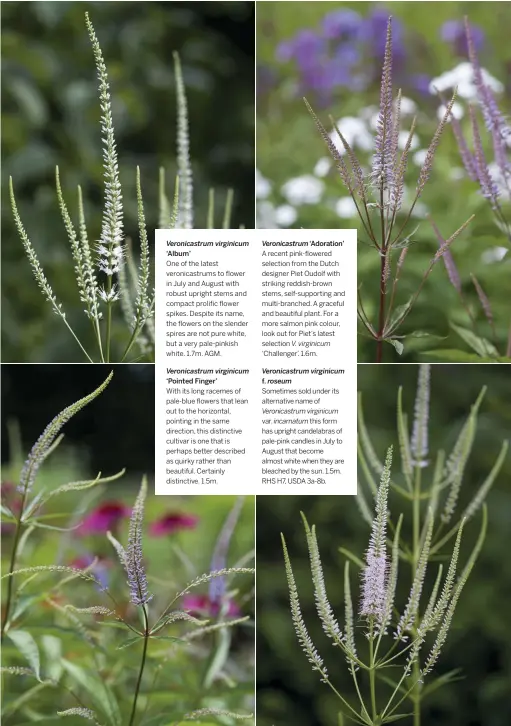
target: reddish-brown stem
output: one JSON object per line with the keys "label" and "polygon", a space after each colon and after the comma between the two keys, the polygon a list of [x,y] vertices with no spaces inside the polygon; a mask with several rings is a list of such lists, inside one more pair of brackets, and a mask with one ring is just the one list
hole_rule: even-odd
{"label": "reddish-brown stem", "polygon": [[380,285],[379,316],[378,329],[377,348],[376,363],[381,363],[383,354],[383,337],[385,322],[385,292],[386,282],[385,278],[386,270],[386,255],[384,252],[381,256]]}
{"label": "reddish-brown stem", "polygon": [[0,639],[3,640],[6,630],[8,624],[12,601],[14,583],[13,585],[14,577],[12,574],[15,568],[17,555],[22,529],[22,521],[27,493],[25,488],[22,496],[21,503],[17,520],[9,567],[8,571],[10,575],[7,586],[7,593],[4,612],[1,627],[1,632]]}

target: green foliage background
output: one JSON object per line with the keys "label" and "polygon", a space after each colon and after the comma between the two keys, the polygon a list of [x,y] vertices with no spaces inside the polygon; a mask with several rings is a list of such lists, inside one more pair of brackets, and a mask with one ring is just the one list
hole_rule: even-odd
{"label": "green foliage background", "polygon": [[72,216],[76,220],[76,186],[81,184],[85,199],[86,217],[91,238],[96,240],[100,232],[102,201],[102,156],[96,71],[83,16],[88,10],[102,49],[109,74],[125,211],[125,230],[138,249],[135,183],[135,166],[140,165],[149,236],[157,225],[158,166],[166,166],[168,191],[172,193],[176,170],[175,155],[176,107],[172,51],[180,51],[187,91],[191,126],[191,154],[195,176],[196,226],[205,226],[208,191],[213,185],[217,191],[217,225],[228,187],[236,190],[232,226],[253,226],[254,91],[253,2],[4,2],[2,30],[2,285],[3,305],[2,326],[3,360],[16,362],[81,361],[81,353],[62,323],[44,301],[32,276],[14,226],[6,189],[9,175],[13,177],[20,214],[49,279],[80,336],[88,337],[89,326],[78,300],[69,246],[58,208],[55,189],[55,167],[58,163],[64,194]]}
{"label": "green foliage background", "polygon": [[[313,496],[257,497],[257,682],[258,726],[337,726],[338,703],[328,687],[320,682],[297,643],[292,623],[279,532],[285,534],[297,582],[305,623],[314,642],[327,667],[333,684],[344,694],[354,692],[344,658],[324,635],[315,609],[305,537],[299,511],[304,511],[310,524],[316,524],[328,596],[342,627],[344,621],[343,576],[345,559],[338,549],[345,546],[361,558],[368,545],[369,529],[360,516],[354,497]],[[461,666],[462,679],[435,692],[424,704],[422,726],[505,726],[511,722],[509,687],[511,676],[511,637],[509,629],[509,599],[511,595],[511,562],[508,556],[511,515],[511,458],[508,454],[504,467],[488,499],[489,523],[486,543],[459,602],[447,642],[435,671],[436,676]],[[463,422],[483,385],[489,387],[480,412],[474,447],[465,474],[460,507],[466,505],[496,460],[503,439],[511,439],[511,382],[508,368],[484,365],[437,365],[432,368],[430,451],[451,450]],[[366,423],[380,459],[390,444],[397,446],[396,423],[397,388],[403,385],[405,410],[413,416],[417,366],[363,365],[358,370],[359,389],[363,396]],[[464,563],[479,532],[479,515],[467,525],[460,558]],[[402,569],[398,598],[403,603],[410,586],[407,576],[410,570]],[[350,569],[353,600],[358,603],[359,588],[354,568]],[[409,521],[409,510],[400,508],[391,497],[389,505],[395,520],[402,510]],[[432,582],[428,577],[425,592],[431,592]],[[399,458],[396,452],[394,467],[399,468]],[[428,576],[437,574],[433,567]]]}
{"label": "green foliage background", "polygon": [[[117,366],[108,388],[63,428],[65,439],[39,470],[33,493],[97,476],[99,465],[105,477],[127,466],[127,472],[121,479],[98,488],[56,496],[44,506],[45,524],[58,527],[74,526],[103,502],[114,500],[132,508],[143,473],[149,477],[149,492],[145,508],[143,548],[150,590],[156,595],[149,605],[152,620],[189,581],[210,570],[211,555],[221,527],[236,498],[228,496],[179,497],[154,495],[154,366]],[[60,685],[43,687],[34,680],[4,674],[2,723],[13,726],[40,721],[46,724],[61,723],[55,711],[76,706],[65,687],[71,688],[87,706],[101,710],[94,701],[103,685],[111,689],[125,714],[131,702],[140,661],[141,643],[121,650],[116,649],[132,633],[100,625],[92,615],[79,616],[86,629],[79,631],[46,601],[50,598],[62,606],[70,603],[76,607],[109,606],[109,600],[89,583],[75,580],[59,589],[60,576],[44,574],[31,582],[19,596],[28,606],[13,625],[32,634],[40,651],[43,678],[53,677]],[[175,648],[171,641],[153,641],[149,648],[149,660],[143,684],[142,708],[151,690],[150,715],[161,715],[152,726],[170,723],[185,712],[207,705],[247,713],[253,712],[254,629],[252,620],[234,628],[226,668],[231,680],[216,679],[209,689],[203,687],[204,670],[221,642],[210,635],[189,647]],[[25,456],[42,430],[58,411],[98,385],[112,367],[84,365],[80,366],[2,366],[3,417],[11,419],[10,436],[2,419],[3,441],[10,441],[2,450],[2,482],[17,483]],[[124,617],[137,626],[135,609],[130,606],[125,574],[105,533],[81,535],[38,528],[30,535],[17,567],[56,564],[67,565],[89,553],[106,559],[109,584]],[[228,567],[254,549],[255,497],[247,497],[229,548]],[[170,512],[198,516],[197,526],[160,537],[149,534],[149,524]],[[253,577],[249,574],[235,577],[228,586],[243,615],[253,616]],[[2,648],[2,665],[27,667],[28,663],[7,638]],[[12,527],[2,522],[2,575],[8,566],[13,539]],[[82,683],[63,672],[63,659],[83,671]],[[24,388],[21,376],[38,379],[43,390],[36,395],[28,382]],[[128,519],[122,520],[117,537],[125,546],[128,535]],[[191,628],[177,623],[165,634],[177,636]],[[108,433],[102,426],[110,408],[114,413]],[[70,726],[78,726],[84,721],[77,717],[66,719]],[[196,594],[207,594],[207,584],[191,591]],[[156,688],[151,681],[160,666],[161,670]],[[27,578],[20,575],[15,582],[17,588]],[[12,423],[16,418],[21,427],[18,433]],[[140,710],[136,723],[143,721]]]}
{"label": "green foliage background", "polygon": [[[505,93],[499,96],[499,105],[507,116],[511,108],[511,48],[508,38],[511,21],[511,4],[496,2],[397,2],[379,3],[357,2],[265,2],[258,5],[257,22],[258,100],[257,107],[257,168],[275,185],[270,200],[275,204],[282,204],[284,199],[278,190],[288,179],[312,172],[318,159],[329,154],[295,87],[297,72],[293,63],[279,63],[275,55],[278,44],[291,38],[301,29],[317,29],[326,13],[349,8],[364,15],[372,9],[386,10],[404,24],[408,71],[434,77],[455,67],[461,60],[440,37],[440,27],[446,21],[468,15],[470,22],[483,28],[486,40],[480,58],[482,65],[505,85]],[[464,292],[480,324],[479,335],[490,338],[491,334],[480,307],[470,276],[471,272],[476,275],[492,304],[501,354],[509,331],[509,284],[511,277],[511,256],[498,263],[483,264],[482,252],[503,243],[503,237],[495,226],[489,207],[479,194],[474,183],[465,179],[453,181],[449,173],[461,164],[452,131],[448,128],[440,143],[430,181],[421,198],[446,239],[473,213],[477,216],[468,229],[453,243],[452,251],[460,272]],[[399,357],[390,345],[386,345],[384,361],[411,362],[421,359],[425,349],[469,350],[450,326],[450,322],[469,328],[469,321],[441,263],[433,271],[414,309],[399,333],[406,334],[421,330],[434,337],[407,338],[403,356]],[[404,304],[416,289],[437,247],[437,241],[427,220],[414,217],[408,228],[414,242],[407,257],[401,277],[397,305]],[[379,105],[379,84],[360,92],[338,89],[330,106],[323,108],[312,90],[307,93],[308,100],[329,129],[329,113],[336,119],[357,115],[362,108]],[[377,312],[380,260],[376,251],[359,242],[358,279],[367,314],[373,321]],[[295,227],[333,229],[353,226],[354,219],[341,219],[326,203],[299,206]],[[421,141],[420,148],[426,148],[435,131],[437,102],[433,96],[425,98],[404,87],[403,94],[418,102],[417,133]],[[347,197],[347,192],[333,170],[324,180],[329,198]],[[360,336],[358,356],[359,362],[375,362],[376,343]],[[414,190],[419,169],[410,163],[407,181]],[[483,140],[492,159],[491,144],[486,136]],[[434,360],[451,360],[443,351]]]}

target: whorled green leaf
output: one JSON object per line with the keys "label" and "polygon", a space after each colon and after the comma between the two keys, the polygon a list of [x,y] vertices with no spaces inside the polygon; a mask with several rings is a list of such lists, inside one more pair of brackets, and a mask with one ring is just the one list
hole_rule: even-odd
{"label": "whorled green leaf", "polygon": [[451,328],[463,339],[466,344],[480,356],[484,358],[493,358],[499,355],[498,351],[492,343],[485,339],[477,336],[471,331],[451,323]]}

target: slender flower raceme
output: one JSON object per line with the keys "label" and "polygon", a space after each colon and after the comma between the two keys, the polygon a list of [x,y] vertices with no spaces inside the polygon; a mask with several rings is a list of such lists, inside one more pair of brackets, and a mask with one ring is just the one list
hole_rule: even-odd
{"label": "slender flower raceme", "polygon": [[376,497],[375,516],[373,523],[369,545],[366,555],[366,565],[362,574],[362,592],[360,608],[360,614],[374,620],[377,625],[382,623],[385,616],[386,604],[387,571],[388,567],[386,548],[387,510],[387,504],[390,481],[390,474],[392,462],[392,446],[387,453],[378,491]]}
{"label": "slender flower raceme", "polygon": [[95,391],[69,406],[62,411],[49,423],[32,448],[22,470],[20,477],[19,491],[25,497],[30,491],[40,466],[51,451],[54,443],[61,429],[74,415],[95,398],[104,390],[111,380],[113,372],[108,377]]}
{"label": "slender flower raceme", "polygon": [[[227,557],[230,543],[244,503],[244,497],[238,497],[235,502],[225,521],[216,543],[211,560],[210,568],[210,572],[219,571],[226,568],[227,564]],[[220,607],[224,598],[226,591],[226,577],[218,577],[211,580],[209,587],[209,598],[211,603],[215,606]]]}
{"label": "slender flower raceme", "polygon": [[[119,174],[117,154],[112,115],[109,85],[107,71],[102,52],[89,16],[86,12],[86,23],[94,53],[99,81],[100,103],[102,113],[101,120],[104,147],[103,152],[105,175],[105,203],[102,226],[101,236],[97,246],[97,251],[99,268],[109,278],[118,273],[120,268],[124,261],[125,254],[123,228],[123,218],[122,195]],[[111,302],[119,298],[119,293],[115,285],[111,285],[111,278],[106,288],[100,290],[100,295],[105,302]]]}
{"label": "slender flower raceme", "polygon": [[108,531],[108,537],[116,550],[120,560],[126,571],[130,594],[130,601],[137,606],[142,606],[149,602],[153,597],[148,591],[147,577],[143,560],[142,541],[142,529],[144,513],[144,507],[147,491],[147,479],[144,477],[132,511],[129,525],[128,544],[126,550]]}
{"label": "slender flower raceme", "polygon": [[391,17],[388,22],[380,95],[380,109],[376,124],[375,151],[372,168],[372,178],[377,189],[392,190],[394,182],[393,176],[394,166],[393,131],[392,65],[392,30]]}
{"label": "slender flower raceme", "polygon": [[186,229],[193,229],[193,177],[190,159],[190,144],[188,118],[188,109],[179,55],[174,52],[174,64],[176,80],[177,114],[177,152],[180,183],[179,187],[180,191],[179,204],[180,216],[179,221],[181,226]]}
{"label": "slender flower raceme", "polygon": [[427,467],[428,445],[429,407],[430,391],[430,364],[424,364],[419,367],[419,371],[417,392],[415,404],[414,418],[411,441],[411,448],[412,462],[414,466],[423,467]]}

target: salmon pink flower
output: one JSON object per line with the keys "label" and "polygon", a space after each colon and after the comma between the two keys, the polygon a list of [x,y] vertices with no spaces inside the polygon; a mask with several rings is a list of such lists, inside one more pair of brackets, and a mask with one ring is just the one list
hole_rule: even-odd
{"label": "salmon pink flower", "polygon": [[[219,613],[221,609],[222,603],[212,601],[208,595],[191,595],[189,594],[184,596],[182,601],[183,609],[197,615],[203,616],[216,617]],[[240,617],[241,611],[237,603],[231,599],[226,599],[226,615],[230,617]]]}

